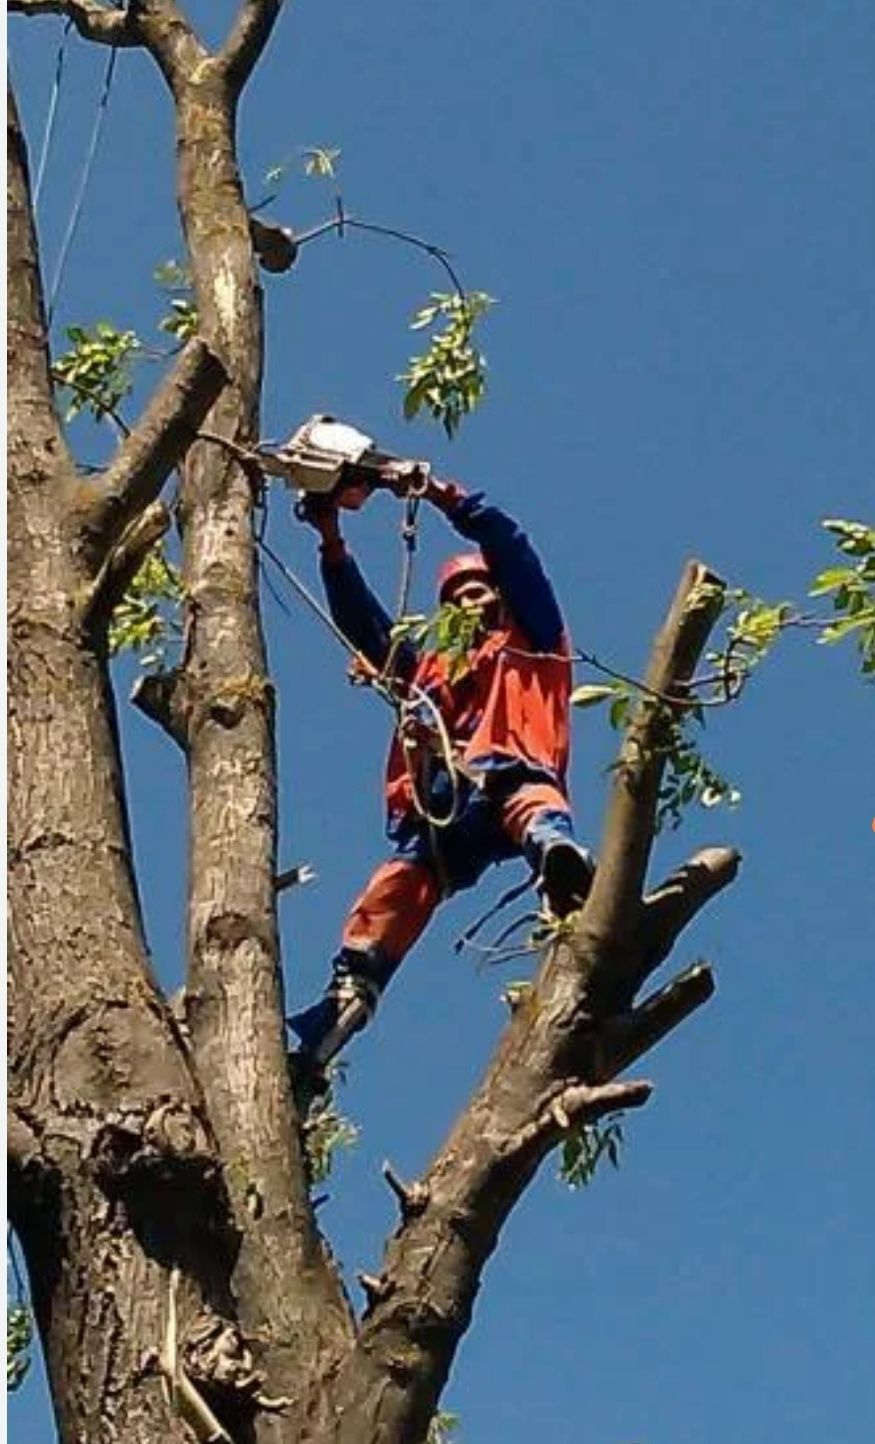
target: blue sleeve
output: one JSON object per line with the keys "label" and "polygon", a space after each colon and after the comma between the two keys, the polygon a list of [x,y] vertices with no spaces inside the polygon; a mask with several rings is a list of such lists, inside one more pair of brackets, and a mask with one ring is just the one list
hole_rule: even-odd
{"label": "blue sleeve", "polygon": [[[382,604],[370,589],[354,559],[347,554],[339,558],[321,559],[321,573],[331,616],[348,640],[378,669],[383,668],[390,650],[392,621]],[[415,650],[408,641],[397,647],[394,671],[402,676],[412,669],[416,659]]]}
{"label": "blue sleeve", "polygon": [[479,546],[497,586],[517,623],[537,651],[550,652],[558,649],[564,632],[564,623],[553,588],[528,537],[518,523],[497,507],[486,502],[482,493],[474,493],[463,498],[447,515],[456,531]]}

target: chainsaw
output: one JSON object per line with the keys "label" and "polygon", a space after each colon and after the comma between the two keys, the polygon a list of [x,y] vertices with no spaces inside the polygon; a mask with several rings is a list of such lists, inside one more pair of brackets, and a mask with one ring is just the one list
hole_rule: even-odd
{"label": "chainsaw", "polygon": [[299,427],[279,448],[271,449],[265,445],[258,447],[258,466],[267,474],[281,478],[299,493],[299,502],[310,496],[335,499],[339,506],[356,510],[380,482],[385,468],[391,465],[402,477],[406,470],[416,474],[420,483],[428,477],[430,467],[421,461],[411,461],[379,449],[371,438],[353,426],[328,415],[316,414]]}

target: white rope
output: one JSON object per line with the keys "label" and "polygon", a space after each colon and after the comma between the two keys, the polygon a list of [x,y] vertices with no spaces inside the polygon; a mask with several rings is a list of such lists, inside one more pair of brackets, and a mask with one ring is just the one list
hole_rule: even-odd
{"label": "white rope", "polygon": [[46,170],[48,157],[56,119],[67,44],[72,24],[72,17],[65,22],[61,41],[58,48],[54,79],[41,146],[33,192],[33,208],[35,213],[38,206]]}
{"label": "white rope", "polygon": [[[438,829],[447,828],[457,819],[461,797],[459,778],[460,771],[454,750],[453,742],[439,707],[424,689],[413,683],[406,683],[408,690],[414,696],[399,700],[399,714],[398,733],[410,785],[413,804],[418,815],[431,827]],[[416,740],[405,736],[405,730],[411,721],[416,721],[414,713],[423,705],[430,711],[432,719],[432,730],[436,733],[438,745],[435,750],[446,768],[451,786],[451,802],[449,810],[445,816],[437,816],[431,813],[420,792],[411,754],[417,745]]]}
{"label": "white rope", "polygon": [[80,180],[71,213],[61,246],[47,305],[47,322],[51,323],[68,256],[78,227],[103,125],[106,116],[118,52],[112,47],[104,76],[103,86]]}

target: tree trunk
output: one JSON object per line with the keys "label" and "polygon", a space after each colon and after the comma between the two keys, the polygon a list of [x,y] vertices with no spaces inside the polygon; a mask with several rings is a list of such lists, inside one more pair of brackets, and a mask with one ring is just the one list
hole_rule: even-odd
{"label": "tree trunk", "polygon": [[[158,1255],[193,1253],[188,1234],[196,1207],[215,1215],[218,1180],[198,1089],[171,1017],[150,973],[133,877],[113,700],[107,674],[104,640],[90,627],[88,600],[95,578],[85,561],[78,520],[91,498],[69,459],[51,402],[34,237],[30,226],[24,149],[13,102],[8,119],[10,195],[9,546],[9,698],[10,1102],[12,1109],[11,1217],[24,1242],[59,1420],[66,1438],[151,1440],[184,1436],[166,1408],[155,1378],[134,1379],[146,1352],[160,1343],[165,1290]],[[212,1292],[216,1253],[192,1269],[189,1293]],[[183,1187],[187,1208],[178,1216],[155,1206],[165,1179],[169,1188]]]}

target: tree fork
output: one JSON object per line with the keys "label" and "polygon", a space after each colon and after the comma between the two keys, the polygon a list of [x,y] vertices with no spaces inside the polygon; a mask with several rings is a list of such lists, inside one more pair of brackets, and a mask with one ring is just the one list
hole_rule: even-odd
{"label": "tree fork", "polygon": [[[573,928],[555,941],[501,1040],[482,1083],[424,1176],[411,1186],[390,1175],[403,1214],[377,1273],[363,1275],[371,1306],[357,1326],[315,1223],[285,1053],[275,889],[276,810],[273,717],[257,598],[252,481],[234,455],[195,438],[205,403],[211,432],[246,450],[257,433],[262,358],[261,295],[234,147],[235,103],[273,28],[279,0],[242,0],[225,47],[209,56],[174,0],[144,0],[121,13],[87,0],[12,0],[18,10],[68,14],[90,39],[145,46],[157,61],[176,101],[179,204],[195,282],[204,376],[172,394],[165,420],[150,439],[145,421],[117,457],[112,515],[95,529],[94,492],[77,478],[54,414],[20,136],[12,126],[11,325],[18,354],[11,378],[13,638],[13,900],[17,951],[13,1044],[17,1209],[65,1437],[150,1444],[189,1437],[173,1402],[176,1385],[186,1395],[195,1425],[251,1444],[410,1444],[424,1437],[502,1225],[540,1164],[568,1128],[613,1107],[644,1104],[650,1085],[612,1080],[709,997],[714,985],[708,968],[694,968],[633,1008],[630,999],[698,909],[732,878],[737,861],[726,848],[690,864],[642,898],[664,757],[661,744],[721,601],[722,583],[698,563],[690,564],[650,659],[647,696],[636,711],[617,769],[592,897]],[[186,1040],[150,978],[131,866],[115,727],[97,611],[89,632],[82,603],[110,544],[146,505],[185,450],[181,509],[189,626],[183,666],[141,697],[185,747],[192,793]],[[220,1406],[209,1392],[223,1370],[237,1382]],[[59,896],[77,908],[66,918],[49,901]],[[63,693],[71,704],[58,721],[52,700]],[[605,1015],[605,998],[623,998],[621,1010]]]}
{"label": "tree fork", "polygon": [[[664,761],[658,716],[646,706],[639,711],[621,755],[629,770],[618,769],[599,854],[610,861],[605,873],[600,862],[592,895],[572,928],[547,948],[534,983],[514,1013],[480,1087],[419,1184],[428,1203],[416,1217],[408,1217],[387,1245],[378,1292],[372,1291],[358,1342],[336,1386],[345,1411],[328,1437],[337,1444],[355,1444],[357,1426],[377,1437],[403,1441],[424,1435],[459,1343],[467,1328],[482,1273],[508,1214],[577,1109],[583,1118],[616,1106],[641,1106],[650,1094],[649,1083],[612,1083],[618,1072],[646,1052],[712,994],[714,982],[708,969],[696,967],[620,1020],[603,1014],[605,996],[627,994],[630,976],[641,972],[641,890],[653,835],[655,809]],[[676,695],[692,672],[720,607],[721,585],[700,563],[688,565],[650,658],[647,684],[665,695]],[[734,872],[735,858],[724,849],[706,882],[694,870],[683,886],[674,881],[656,912],[665,942],[671,926],[679,927]]]}

